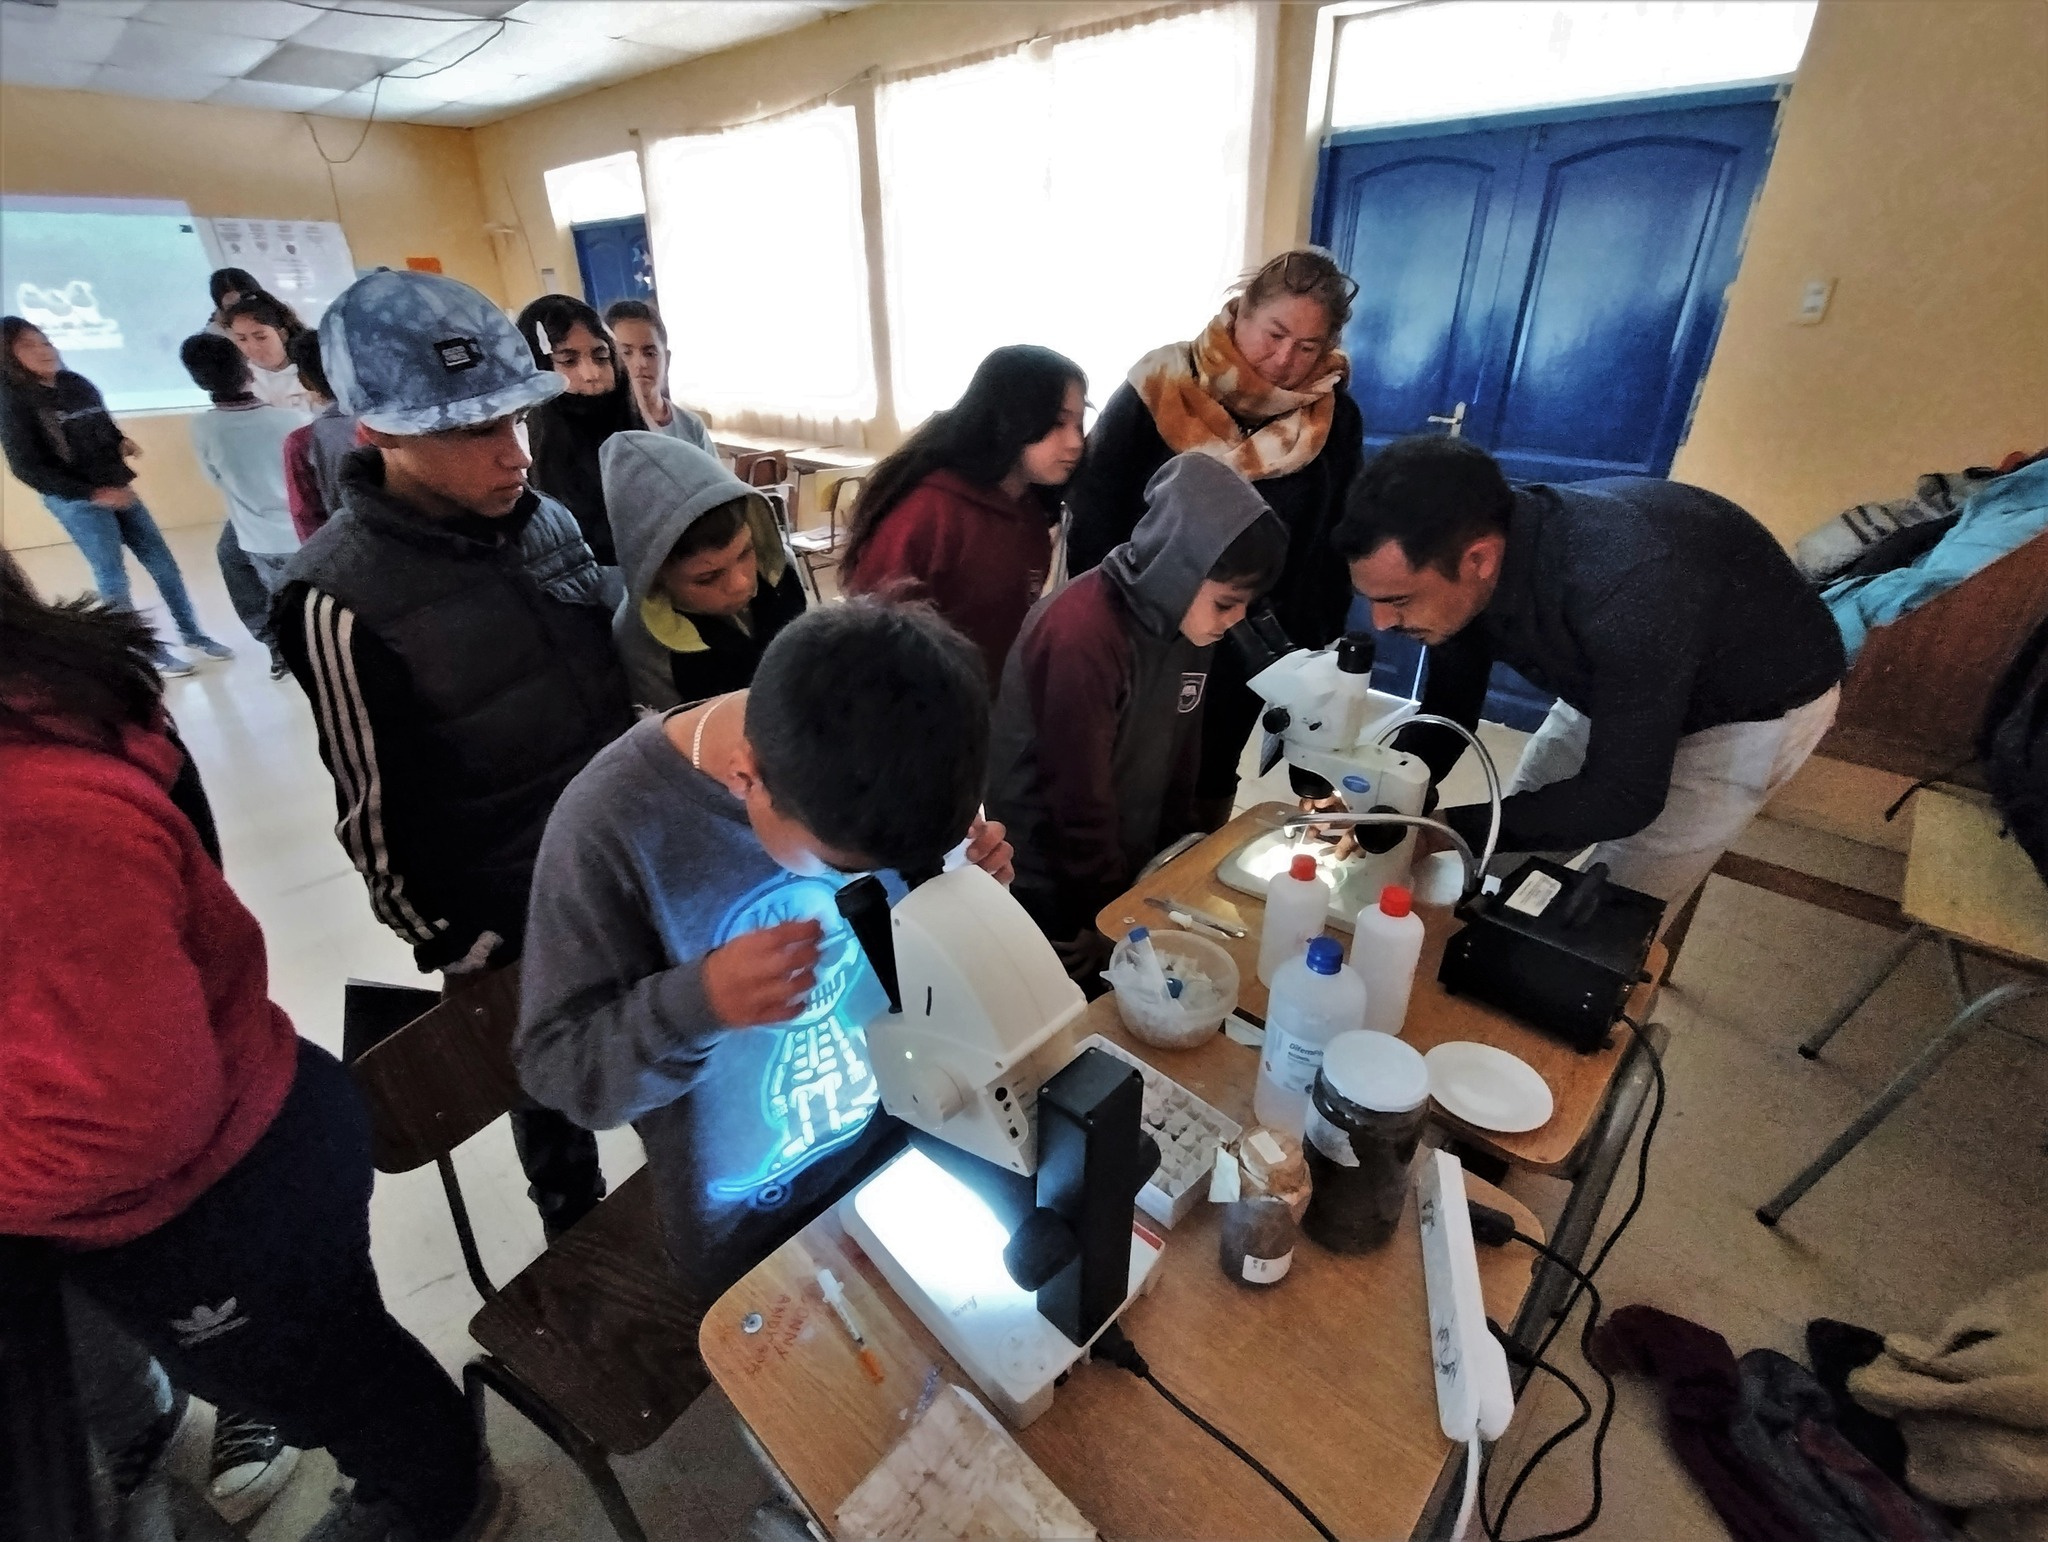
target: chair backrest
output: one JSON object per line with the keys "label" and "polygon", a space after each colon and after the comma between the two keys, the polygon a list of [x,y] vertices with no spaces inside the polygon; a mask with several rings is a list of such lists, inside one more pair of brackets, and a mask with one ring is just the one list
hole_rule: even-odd
{"label": "chair backrest", "polygon": [[516,965],[487,973],[364,1053],[350,1068],[372,1112],[372,1155],[377,1170],[394,1173],[410,1171],[441,1158],[508,1111],[522,1097],[510,1053],[518,1018],[519,969]]}
{"label": "chair backrest", "polygon": [[864,484],[864,478],[859,476],[842,477],[833,485],[829,507],[829,524],[835,535],[843,523],[850,522],[850,516]]}
{"label": "chair backrest", "polygon": [[790,481],[788,456],[782,451],[764,451],[740,456],[736,462],[736,476],[750,486],[758,488],[775,487]]}

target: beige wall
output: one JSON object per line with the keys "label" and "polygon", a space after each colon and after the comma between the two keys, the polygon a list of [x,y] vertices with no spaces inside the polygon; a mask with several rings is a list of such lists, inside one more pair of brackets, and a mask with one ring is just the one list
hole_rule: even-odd
{"label": "beige wall", "polygon": [[[1854,501],[1909,492],[1918,473],[1996,460],[2012,449],[2048,444],[2048,6],[2020,0],[1823,0],[1792,96],[1691,433],[1672,475],[1713,488],[1749,508],[1788,541]],[[1792,319],[1807,280],[1832,278],[1838,284],[1824,322],[1806,327]]]}
{"label": "beige wall", "polygon": [[[497,261],[479,197],[470,131],[383,123],[372,128],[359,156],[333,170],[333,184],[298,115],[0,85],[0,188],[8,192],[182,199],[199,215],[341,220],[356,264],[402,266],[409,256],[438,256],[448,272],[502,299]],[[146,452],[138,465],[140,493],[165,527],[204,523],[223,518],[221,503],[191,455],[185,414],[146,414],[125,418],[123,426]],[[29,489],[0,474],[0,545],[13,548],[56,543],[66,538]],[[345,155],[362,132],[361,123],[321,118],[316,124],[330,155]],[[193,326],[205,319],[206,295],[192,296]]]}

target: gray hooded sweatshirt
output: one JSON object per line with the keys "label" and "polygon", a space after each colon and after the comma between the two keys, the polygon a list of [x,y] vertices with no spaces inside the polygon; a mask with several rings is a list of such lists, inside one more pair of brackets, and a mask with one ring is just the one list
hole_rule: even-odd
{"label": "gray hooded sweatshirt", "polygon": [[[607,438],[598,452],[605,499],[626,593],[614,616],[613,631],[635,703],[661,710],[747,686],[761,651],[784,624],[804,609],[803,591],[767,500],[732,474],[714,455],[659,431],[624,431]],[[757,597],[742,620],[685,615],[656,584],[662,567],[681,536],[705,514],[741,498],[747,501],[759,572]]]}
{"label": "gray hooded sweatshirt", "polygon": [[1015,893],[1052,936],[1067,937],[1091,923],[1096,910],[1123,890],[1157,849],[1192,828],[1194,782],[1211,652],[1182,636],[1181,623],[1211,570],[1230,544],[1258,519],[1275,517],[1252,485],[1219,460],[1189,452],[1167,461],[1146,487],[1147,514],[1103,563],[1034,606],[1007,661],[994,718],[989,813],[1006,824],[1017,853]]}

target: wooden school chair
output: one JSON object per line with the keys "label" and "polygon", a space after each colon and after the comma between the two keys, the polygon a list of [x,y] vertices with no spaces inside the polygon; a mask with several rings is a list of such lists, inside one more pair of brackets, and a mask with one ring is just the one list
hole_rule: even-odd
{"label": "wooden school chair", "polygon": [[[1936,941],[1943,951],[1957,1010],[1949,1022],[1816,1159],[1755,1213],[1769,1227],[1915,1091],[1961,1043],[2007,1007],[2048,993],[2048,888],[2020,846],[2005,833],[1997,809],[1948,791],[1930,789],[1919,794],[1900,910],[1911,927],[1872,972],[1798,1048],[1811,1060],[1923,941]],[[1965,972],[1964,950],[1977,951],[2027,972],[2030,976],[1973,993]]]}
{"label": "wooden school chair", "polygon": [[501,1287],[492,1282],[483,1266],[452,1156],[455,1148],[509,1111],[521,1098],[509,1050],[518,1014],[518,968],[492,972],[367,1051],[351,1068],[371,1108],[373,1157],[378,1170],[399,1174],[433,1163],[440,1174],[465,1266],[484,1304],[468,1327],[483,1352],[463,1367],[464,1389],[482,1431],[484,1388],[490,1388],[540,1429],[583,1470],[621,1542],[645,1542],[645,1534],[610,1465],[610,1456],[637,1453],[659,1437],[709,1382],[697,1352],[695,1319],[672,1284],[647,1172],[636,1171],[590,1214]]}
{"label": "wooden school chair", "polygon": [[851,512],[862,488],[864,478],[856,476],[842,476],[833,484],[827,504],[827,522],[823,527],[794,532],[790,538],[792,548],[803,569],[805,579],[815,599],[823,599],[818,589],[817,574],[820,569],[838,565],[850,532]]}

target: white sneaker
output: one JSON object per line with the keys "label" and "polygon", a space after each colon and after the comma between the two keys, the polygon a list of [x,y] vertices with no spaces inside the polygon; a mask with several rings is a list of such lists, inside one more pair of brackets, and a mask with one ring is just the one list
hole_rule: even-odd
{"label": "white sneaker", "polygon": [[238,1524],[258,1513],[272,1501],[288,1480],[300,1457],[299,1449],[289,1446],[276,1428],[248,1416],[218,1412],[212,1440],[208,1497],[215,1508],[229,1524]]}

